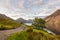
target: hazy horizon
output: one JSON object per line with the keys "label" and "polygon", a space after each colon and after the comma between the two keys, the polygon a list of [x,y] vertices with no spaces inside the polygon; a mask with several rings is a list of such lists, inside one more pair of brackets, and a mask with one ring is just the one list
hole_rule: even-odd
{"label": "hazy horizon", "polygon": [[45,17],[51,14],[53,14],[51,13],[58,9],[60,9],[60,0],[0,0],[0,13],[3,14],[4,14],[14,19],[16,19],[20,17],[26,19],[32,19],[36,17]]}

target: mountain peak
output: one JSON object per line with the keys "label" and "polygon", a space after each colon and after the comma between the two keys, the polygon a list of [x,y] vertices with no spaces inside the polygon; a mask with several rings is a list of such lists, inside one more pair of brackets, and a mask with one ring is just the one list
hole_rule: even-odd
{"label": "mountain peak", "polygon": [[52,15],[49,16],[53,16],[54,15],[55,16],[60,15],[60,9],[56,10]]}
{"label": "mountain peak", "polygon": [[46,17],[45,20],[49,18],[50,17],[55,17],[59,15],[60,15],[60,9],[57,10],[52,14]]}
{"label": "mountain peak", "polygon": [[59,15],[60,15],[60,9],[56,10],[52,15],[56,15],[54,16]]}

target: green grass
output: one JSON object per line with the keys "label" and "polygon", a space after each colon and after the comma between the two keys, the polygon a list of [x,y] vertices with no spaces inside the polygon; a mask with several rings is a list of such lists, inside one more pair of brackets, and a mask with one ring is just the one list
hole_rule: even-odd
{"label": "green grass", "polygon": [[11,29],[16,28],[21,26],[21,24],[13,20],[8,20],[10,19],[0,17],[0,30]]}
{"label": "green grass", "polygon": [[20,32],[22,33],[19,32],[15,33],[10,36],[9,36],[7,40],[27,40],[27,35],[25,31]]}
{"label": "green grass", "polygon": [[7,39],[8,40],[60,40],[60,36],[55,35],[51,34],[50,34],[47,32],[40,30],[33,29],[33,30],[30,29],[25,31],[15,33],[10,35]]}
{"label": "green grass", "polygon": [[[40,40],[55,40],[60,40],[60,39],[59,39],[60,37],[58,38],[58,36],[56,35],[51,34],[42,30],[38,30],[34,29],[34,32],[38,33],[39,36],[40,34]],[[36,36],[36,38],[37,38],[37,37]]]}

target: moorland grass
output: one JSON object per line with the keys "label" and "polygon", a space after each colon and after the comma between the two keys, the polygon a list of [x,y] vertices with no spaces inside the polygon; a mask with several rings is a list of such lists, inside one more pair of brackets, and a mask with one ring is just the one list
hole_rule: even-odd
{"label": "moorland grass", "polygon": [[10,35],[7,39],[8,40],[60,40],[59,37],[60,39],[60,37],[56,35],[50,34],[47,32],[40,30],[32,29],[34,30],[29,29],[28,30],[20,32],[15,33]]}

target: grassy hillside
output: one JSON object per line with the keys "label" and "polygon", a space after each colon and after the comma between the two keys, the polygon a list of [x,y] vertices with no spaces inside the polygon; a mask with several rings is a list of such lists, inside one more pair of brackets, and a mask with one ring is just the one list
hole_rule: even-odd
{"label": "grassy hillside", "polygon": [[10,34],[12,35],[8,37],[7,40],[60,40],[59,37],[60,39],[60,37],[56,35],[50,34],[47,32],[40,30],[32,29],[34,30],[30,29],[26,31],[19,32],[12,34]]}
{"label": "grassy hillside", "polygon": [[3,17],[4,16],[0,16],[0,30],[5,29],[9,29],[13,28],[20,27],[21,24],[16,22],[16,21],[8,19],[7,16]]}

